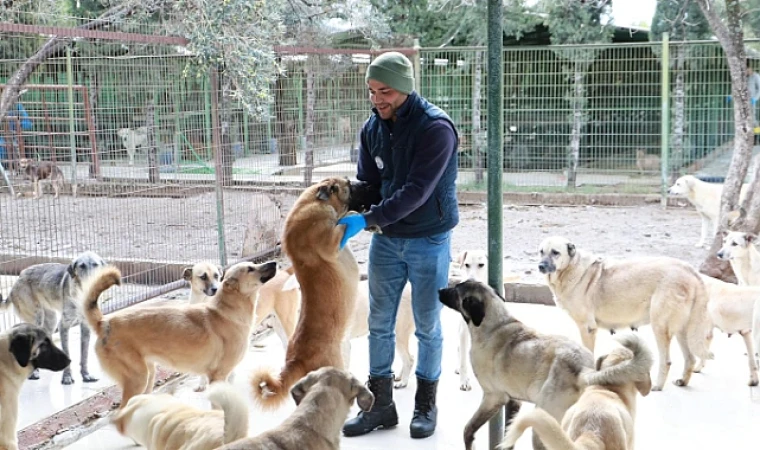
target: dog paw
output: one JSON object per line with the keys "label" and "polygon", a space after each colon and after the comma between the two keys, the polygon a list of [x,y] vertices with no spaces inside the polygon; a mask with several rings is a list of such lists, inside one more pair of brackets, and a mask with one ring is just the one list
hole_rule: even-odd
{"label": "dog paw", "polygon": [[748,386],[753,387],[758,386],[758,379],[750,379]]}
{"label": "dog paw", "polygon": [[72,376],[69,374],[64,374],[61,382],[64,385],[70,385],[74,384],[74,380]]}
{"label": "dog paw", "polygon": [[686,385],[686,384],[683,379],[677,379],[672,383],[675,385],[681,387],[685,387]]}
{"label": "dog paw", "polygon": [[663,389],[663,387],[661,386],[652,386],[651,391],[662,391]]}
{"label": "dog paw", "polygon": [[408,381],[404,380],[395,380],[398,382],[394,383],[394,388],[398,389],[402,389],[407,387],[408,383]]}
{"label": "dog paw", "polygon": [[82,376],[82,378],[83,382],[88,383],[95,382],[99,381],[99,379],[94,377],[87,373],[83,373]]}
{"label": "dog paw", "polygon": [[469,382],[469,380],[465,381],[460,383],[460,390],[463,391],[470,391],[472,388]]}
{"label": "dog paw", "polygon": [[456,375],[460,374],[460,373],[459,369],[455,369],[455,374],[458,374]]}
{"label": "dog paw", "polygon": [[202,384],[198,386],[194,389],[194,392],[204,392],[206,389],[206,385],[204,384]]}

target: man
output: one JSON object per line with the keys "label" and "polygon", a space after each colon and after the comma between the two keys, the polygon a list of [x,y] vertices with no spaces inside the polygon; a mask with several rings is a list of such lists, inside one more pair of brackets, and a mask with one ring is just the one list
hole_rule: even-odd
{"label": "man", "polygon": [[[27,131],[32,129],[33,125],[26,110],[19,101],[15,106],[15,110],[11,110],[6,114],[9,121],[9,126],[11,143],[7,147],[4,137],[0,134],[0,161],[8,159],[15,159],[19,158],[18,152],[17,123],[19,124],[21,130]],[[10,153],[8,147],[9,147],[13,150]],[[0,132],[2,131],[2,127],[0,127]]]}
{"label": "man", "polygon": [[346,436],[364,435],[377,428],[388,428],[397,425],[398,418],[393,398],[394,327],[402,291],[408,279],[412,286],[412,303],[419,346],[416,371],[417,387],[414,412],[410,427],[411,438],[426,438],[434,433],[437,419],[436,394],[441,368],[442,340],[438,290],[447,286],[450,255],[451,230],[459,221],[455,182],[457,174],[457,134],[454,124],[447,114],[414,91],[414,75],[411,62],[401,53],[389,52],[379,56],[368,67],[366,78],[373,113],[361,129],[357,177],[359,182],[354,192],[378,192],[377,198],[357,208],[363,214],[347,216],[337,223],[347,227],[340,247],[361,230],[369,227],[382,230],[372,237],[369,253],[368,275],[370,307],[369,322],[369,387],[376,398],[373,408],[346,422],[343,431]]}
{"label": "man", "polygon": [[760,99],[760,74],[756,73],[750,65],[750,61],[747,59],[747,68],[746,70],[748,78],[748,88],[751,106],[753,128],[758,126],[756,110],[757,103]]}

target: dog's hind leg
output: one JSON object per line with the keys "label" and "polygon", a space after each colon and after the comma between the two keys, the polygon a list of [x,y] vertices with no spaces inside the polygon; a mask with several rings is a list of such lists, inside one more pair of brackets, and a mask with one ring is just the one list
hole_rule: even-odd
{"label": "dog's hind leg", "polygon": [[83,382],[96,382],[99,380],[93,377],[89,374],[88,367],[89,346],[90,338],[90,328],[86,323],[82,322],[80,325],[80,371]]}
{"label": "dog's hind leg", "polygon": [[749,386],[758,386],[758,369],[754,355],[755,350],[754,349],[752,339],[752,334],[751,330],[744,330],[739,332],[744,340],[747,351],[750,376]]}
{"label": "dog's hind leg", "polygon": [[156,363],[147,363],[147,383],[144,389],[143,394],[148,394],[152,393],[154,387],[156,374]]}
{"label": "dog's hind leg", "polygon": [[410,335],[397,334],[395,346],[396,350],[396,354],[400,356],[402,363],[402,368],[400,374],[396,376],[394,387],[398,389],[406,387],[408,384],[409,379],[412,372],[415,359],[409,349],[409,341]]}
{"label": "dog's hind leg", "polygon": [[695,367],[696,360],[689,346],[687,332],[684,326],[677,334],[676,337],[684,357],[684,366],[682,376],[681,378],[674,381],[675,386],[687,386],[693,373],[694,365]]}
{"label": "dog's hind leg", "polygon": [[[59,325],[60,330],[59,330],[61,341],[61,348],[70,358],[71,354],[69,348],[69,325],[66,321],[62,320]],[[62,384],[69,385],[74,384],[70,366],[67,366],[64,370],[62,376]],[[80,358],[82,357],[80,354]]]}
{"label": "dog's hind leg", "polygon": [[652,387],[651,391],[661,391],[663,388],[669,372],[671,364],[670,355],[670,345],[672,336],[667,328],[663,329],[652,324],[652,328],[655,335],[656,344],[658,348],[659,356],[658,375],[655,383]]}
{"label": "dog's hind leg", "polygon": [[[47,332],[51,337],[55,331],[58,320],[57,314],[51,310],[47,310],[38,305],[34,314],[34,323],[39,326],[43,327]],[[30,380],[38,380],[40,377],[38,368],[35,368],[28,378]]]}

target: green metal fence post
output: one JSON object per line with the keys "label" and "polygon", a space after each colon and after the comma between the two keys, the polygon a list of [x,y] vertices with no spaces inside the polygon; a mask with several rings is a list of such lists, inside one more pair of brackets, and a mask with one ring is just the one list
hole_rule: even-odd
{"label": "green metal fence post", "polygon": [[76,139],[75,135],[76,131],[74,111],[73,72],[71,50],[71,46],[67,46],[66,51],[66,64],[68,91],[69,119],[69,132],[70,142],[71,164],[71,184],[72,188],[76,193],[77,167],[76,144]]}
{"label": "green metal fence post", "polygon": [[668,160],[669,148],[670,122],[669,99],[670,88],[669,59],[669,38],[668,33],[662,33],[662,40],[661,87],[661,206],[667,207],[667,191],[669,183],[669,164]]}
{"label": "green metal fence post", "polygon": [[[487,81],[488,103],[487,107],[488,127],[488,174],[487,178],[488,218],[488,258],[489,262],[488,279],[490,285],[499,292],[503,292],[502,249],[503,196],[502,191],[503,165],[503,54],[503,31],[502,26],[503,12],[502,0],[489,0],[487,29],[488,41]],[[500,408],[496,414],[489,422],[489,448],[494,449],[500,442],[504,435],[505,411],[508,417],[510,412]]]}

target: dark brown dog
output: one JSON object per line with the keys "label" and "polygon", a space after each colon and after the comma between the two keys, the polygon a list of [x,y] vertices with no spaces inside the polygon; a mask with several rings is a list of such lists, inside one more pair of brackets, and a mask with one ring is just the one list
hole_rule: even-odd
{"label": "dark brown dog", "polygon": [[64,182],[64,177],[62,172],[55,163],[47,161],[36,162],[28,158],[23,158],[19,160],[19,168],[26,178],[32,181],[34,190],[34,198],[37,199],[41,198],[42,192],[40,188],[40,181],[47,180],[51,183],[57,199]]}

